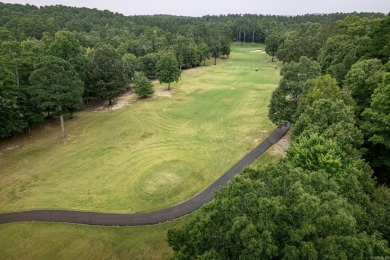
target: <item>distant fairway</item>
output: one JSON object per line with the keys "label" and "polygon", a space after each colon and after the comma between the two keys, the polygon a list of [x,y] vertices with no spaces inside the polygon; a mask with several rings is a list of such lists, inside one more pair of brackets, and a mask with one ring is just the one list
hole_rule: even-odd
{"label": "distant fairway", "polygon": [[[175,90],[171,97],[159,97],[153,100],[144,100],[132,103],[124,109],[100,112],[84,111],[76,114],[75,119],[65,122],[70,138],[64,142],[59,138],[59,130],[56,122],[33,132],[32,136],[2,142],[0,148],[0,188],[1,212],[17,211],[31,209],[66,209],[108,212],[142,212],[155,210],[177,204],[195,195],[204,189],[233,165],[265,137],[273,127],[266,115],[270,95],[278,80],[278,71],[272,68],[272,64],[263,62],[268,58],[265,54],[249,52],[254,48],[249,46],[235,46],[229,60],[220,60],[217,66],[202,67],[184,72],[181,81],[173,86]],[[254,71],[257,66],[260,72]]]}

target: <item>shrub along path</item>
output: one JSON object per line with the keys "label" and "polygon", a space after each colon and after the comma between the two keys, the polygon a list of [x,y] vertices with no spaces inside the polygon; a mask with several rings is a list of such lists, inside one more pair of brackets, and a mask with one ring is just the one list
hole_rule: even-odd
{"label": "shrub along path", "polygon": [[204,204],[210,201],[214,198],[214,191],[227,184],[230,179],[252,163],[261,155],[284,136],[291,126],[288,125],[277,128],[271,135],[243,158],[229,170],[206,189],[194,197],[180,204],[160,210],[145,213],[123,214],[102,213],[92,212],[71,211],[61,210],[35,210],[0,214],[0,224],[13,222],[32,221],[64,222],[94,225],[113,226],[135,226],[155,224],[165,222],[188,214],[198,209]]}

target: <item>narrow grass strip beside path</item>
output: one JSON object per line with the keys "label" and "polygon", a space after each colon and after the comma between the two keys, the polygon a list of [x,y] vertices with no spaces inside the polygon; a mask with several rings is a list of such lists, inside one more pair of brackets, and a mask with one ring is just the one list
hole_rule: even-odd
{"label": "narrow grass strip beside path", "polygon": [[28,221],[38,221],[61,222],[75,223],[92,225],[113,226],[133,226],[148,225],[160,223],[175,219],[188,214],[200,208],[200,207],[214,198],[214,191],[225,185],[237,174],[256,160],[261,155],[282,138],[290,128],[290,124],[277,128],[271,135],[243,158],[229,170],[206,189],[194,197],[180,204],[171,207],[156,211],[144,213],[124,214],[119,214],[75,211],[59,210],[35,210],[0,214],[0,224],[6,223]]}

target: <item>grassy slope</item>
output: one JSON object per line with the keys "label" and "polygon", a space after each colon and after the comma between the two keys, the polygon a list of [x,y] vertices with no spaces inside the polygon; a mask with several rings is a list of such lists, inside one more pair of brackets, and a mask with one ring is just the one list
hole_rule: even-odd
{"label": "grassy slope", "polygon": [[[48,126],[29,137],[7,141],[0,144],[0,166],[2,170],[0,174],[0,212],[38,208],[57,208],[124,212],[147,211],[165,207],[182,201],[201,191],[264,138],[273,127],[266,116],[270,95],[278,80],[278,71],[274,70],[264,54],[249,53],[253,48],[258,50],[259,46],[235,46],[231,58],[218,64],[185,72],[181,81],[174,86],[177,90],[172,97],[134,103],[125,109],[105,112],[95,112],[85,111],[77,114],[76,119],[67,123],[70,140],[64,143],[59,139],[57,126]],[[62,258],[125,258],[160,259],[172,254],[165,241],[167,229],[185,222],[184,218],[168,223],[147,227],[94,227],[79,225],[51,223],[19,223],[0,225],[0,258],[53,258],[58,256]],[[5,147],[20,147],[3,152]],[[254,71],[255,66],[259,68],[259,73]]]}

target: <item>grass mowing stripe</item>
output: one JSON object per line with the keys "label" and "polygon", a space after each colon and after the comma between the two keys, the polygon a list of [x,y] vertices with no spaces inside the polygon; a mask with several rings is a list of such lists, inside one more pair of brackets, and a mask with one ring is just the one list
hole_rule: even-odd
{"label": "grass mowing stripe", "polygon": [[[163,179],[153,187],[149,187],[159,171],[163,171],[159,165],[169,164],[176,161],[190,164],[196,180],[190,185],[195,193],[208,185],[228,168],[226,164],[232,164],[263,139],[273,127],[267,118],[267,108],[271,94],[279,79],[278,71],[274,70],[264,54],[252,53],[248,51],[265,48],[258,45],[234,45],[230,59],[219,62],[217,66],[209,66],[186,71],[178,84],[173,84],[175,91],[172,97],[134,103],[122,110],[102,112],[83,111],[77,114],[74,120],[65,122],[72,137],[65,145],[59,138],[59,129],[56,122],[46,125],[30,136],[0,142],[0,196],[2,212],[43,207],[47,208],[86,209],[106,211],[113,209],[126,212],[176,203],[172,195],[170,202],[150,201],[153,196],[145,196],[134,191],[139,188],[157,195],[159,188],[167,186]],[[91,227],[80,225],[52,223],[16,223],[0,225],[0,259],[45,259],[59,258],[72,259],[76,258],[91,259],[102,258],[107,259],[165,259],[173,253],[166,243],[166,232],[168,228],[181,225],[191,216],[171,222],[147,227]],[[201,113],[195,116],[191,112],[202,111],[202,98],[221,105],[211,107],[217,111],[203,117]],[[173,174],[183,184],[189,174],[181,175]],[[187,191],[177,201],[182,201],[192,193]],[[218,98],[212,91],[216,89],[222,93]],[[259,72],[255,74],[254,67],[259,67]],[[139,202],[129,205],[128,201]],[[139,181],[146,184],[137,185]],[[59,185],[64,187],[61,191]]]}
{"label": "grass mowing stripe", "polygon": [[[43,208],[83,210],[129,213],[155,210],[179,203],[195,195],[208,186],[261,140],[263,131],[271,130],[272,126],[261,107],[265,106],[275,85],[269,84],[269,77],[263,72],[255,72],[253,66],[259,62],[259,67],[272,66],[261,61],[266,56],[250,54],[248,48],[241,48],[235,45],[231,59],[220,61],[218,65],[199,68],[184,73],[181,81],[173,86],[175,90],[171,98],[160,98],[135,102],[124,109],[101,112],[84,111],[77,114],[74,120],[66,122],[70,139],[64,142],[58,138],[58,130],[56,122],[47,125],[39,131],[35,131],[30,139],[16,140],[20,148],[5,152],[0,163],[4,170],[0,177],[0,198],[5,202],[0,208],[1,212]],[[153,182],[157,182],[170,176],[175,181],[171,187],[163,184],[155,194],[163,194],[160,199],[147,199],[147,193],[138,192],[150,190],[148,186]],[[156,170],[155,165],[169,165],[165,171],[165,176],[149,172]],[[173,162],[188,162],[187,170],[180,166],[181,171],[176,171]],[[197,176],[188,185],[187,174]],[[147,181],[138,181],[149,177]],[[167,173],[171,167],[172,173]],[[268,70],[274,74],[275,70]]]}

